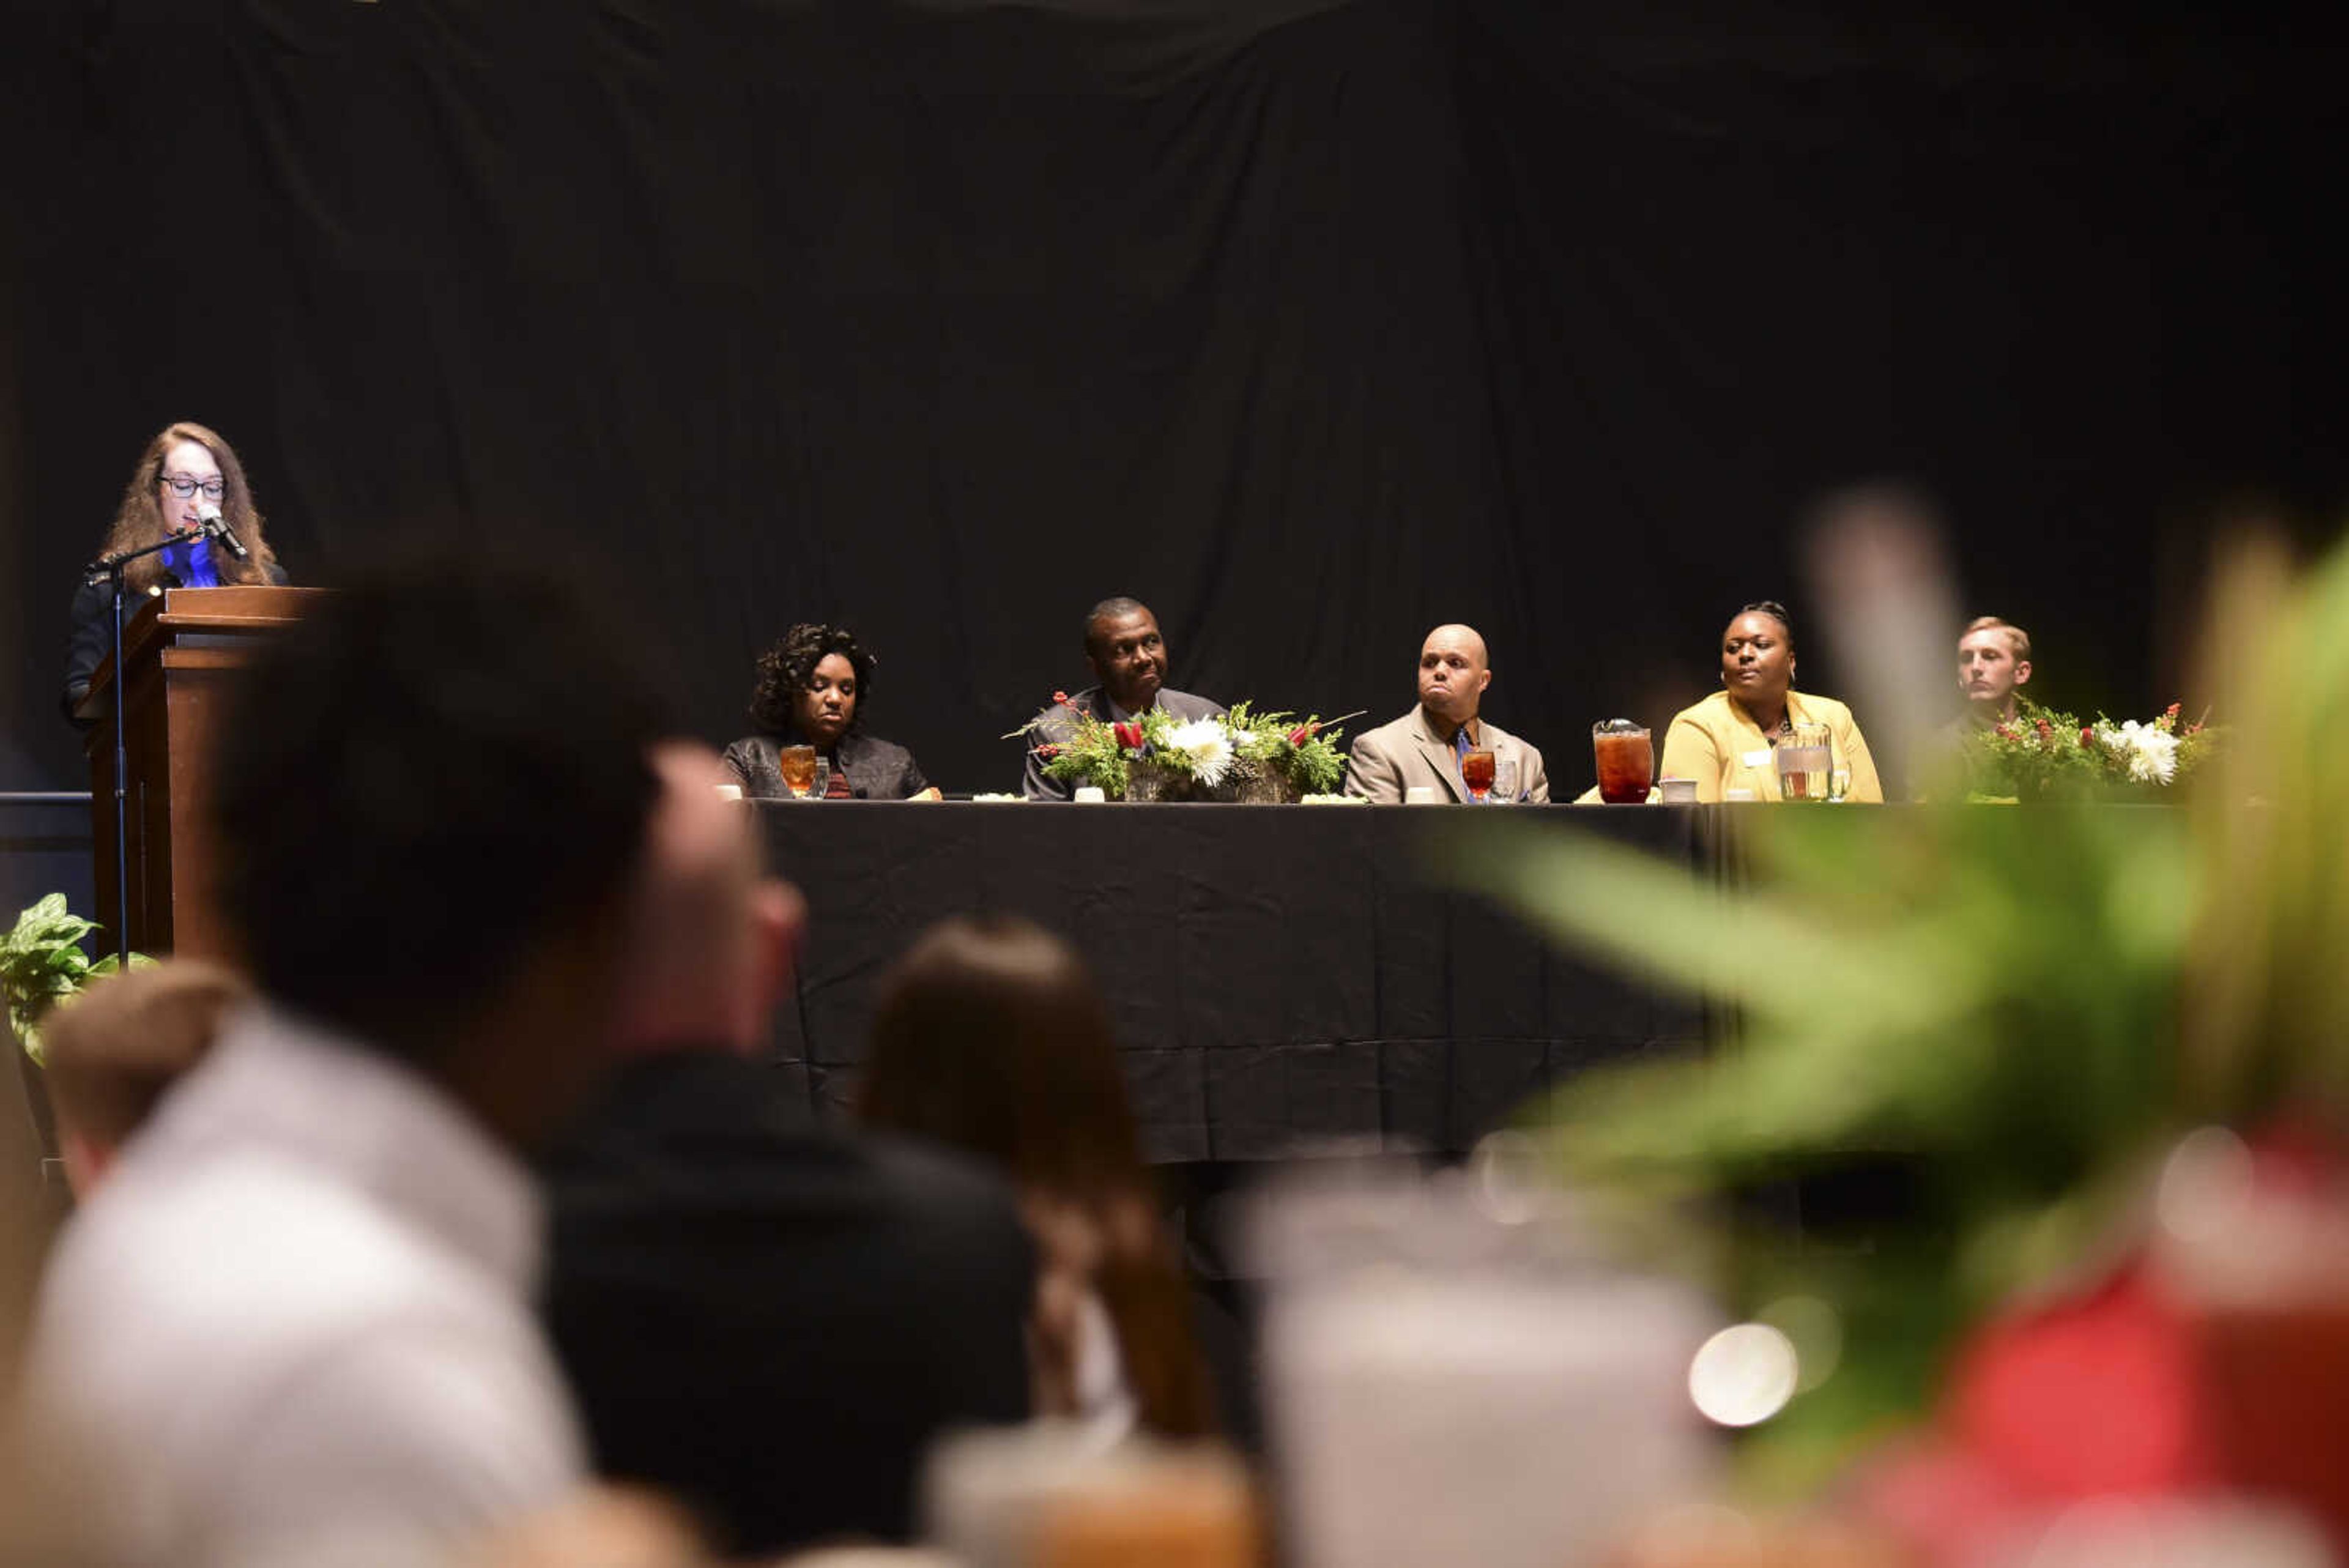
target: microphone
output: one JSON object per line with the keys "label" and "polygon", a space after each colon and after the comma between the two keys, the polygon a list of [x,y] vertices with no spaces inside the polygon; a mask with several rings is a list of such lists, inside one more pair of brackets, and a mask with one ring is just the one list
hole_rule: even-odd
{"label": "microphone", "polygon": [[233,534],[224,521],[217,503],[207,500],[200,504],[198,511],[200,531],[221,544],[236,560],[243,561],[250,558],[250,551]]}

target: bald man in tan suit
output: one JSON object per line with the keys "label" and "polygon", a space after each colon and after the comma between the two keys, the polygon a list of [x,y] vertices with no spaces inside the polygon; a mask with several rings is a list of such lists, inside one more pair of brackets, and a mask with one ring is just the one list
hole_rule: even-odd
{"label": "bald man in tan suit", "polygon": [[1550,794],[1539,750],[1478,717],[1481,697],[1493,680],[1485,641],[1473,628],[1447,624],[1433,629],[1423,643],[1417,671],[1419,704],[1406,715],[1358,736],[1350,752],[1344,786],[1346,793],[1379,803],[1402,803],[1412,785],[1436,788],[1438,799],[1462,803],[1471,798],[1459,773],[1459,757],[1468,750],[1491,750],[1500,773],[1516,763],[1516,799],[1547,804]]}

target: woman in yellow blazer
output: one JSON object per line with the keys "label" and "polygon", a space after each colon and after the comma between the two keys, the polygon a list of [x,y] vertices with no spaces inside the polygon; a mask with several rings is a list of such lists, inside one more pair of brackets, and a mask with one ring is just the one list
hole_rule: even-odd
{"label": "woman in yellow blazer", "polygon": [[1727,790],[1748,789],[1756,800],[1779,799],[1772,747],[1788,725],[1798,720],[1825,722],[1830,730],[1835,768],[1848,771],[1848,801],[1882,803],[1882,787],[1864,739],[1848,708],[1838,701],[1792,691],[1795,665],[1790,619],[1784,607],[1771,600],[1744,606],[1724,631],[1720,654],[1723,690],[1682,711],[1673,719],[1665,741],[1660,775],[1694,779],[1699,801],[1721,801]]}

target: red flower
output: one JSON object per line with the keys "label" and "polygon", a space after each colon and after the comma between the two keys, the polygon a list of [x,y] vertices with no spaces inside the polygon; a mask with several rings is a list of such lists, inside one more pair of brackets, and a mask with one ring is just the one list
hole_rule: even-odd
{"label": "red flower", "polygon": [[1318,733],[1319,726],[1318,722],[1308,722],[1298,727],[1289,733],[1288,740],[1291,746],[1300,746]]}
{"label": "red flower", "polygon": [[1121,722],[1113,724],[1112,728],[1117,743],[1122,747],[1131,750],[1140,750],[1144,742],[1142,727],[1138,722]]}
{"label": "red flower", "polygon": [[2012,741],[2018,739],[2017,734],[2011,725],[2002,722],[1995,726],[1995,733],[2002,739]]}
{"label": "red flower", "polygon": [[1065,706],[1073,706],[1070,698],[1064,691],[1056,690],[1052,695],[1052,700],[1055,704]]}
{"label": "red flower", "polygon": [[2080,736],[2080,742],[2083,747],[2088,747],[2094,744],[2093,726],[2083,726]]}
{"label": "red flower", "polygon": [[2165,709],[2165,716],[2174,719],[2179,715],[2181,709],[2181,703],[2174,701]]}
{"label": "red flower", "polygon": [[1045,761],[1050,761],[1060,754],[1061,748],[1058,743],[1048,742],[1035,748],[1035,754]]}
{"label": "red flower", "polygon": [[2052,740],[2052,724],[2043,717],[2034,722],[2040,738],[2044,742]]}

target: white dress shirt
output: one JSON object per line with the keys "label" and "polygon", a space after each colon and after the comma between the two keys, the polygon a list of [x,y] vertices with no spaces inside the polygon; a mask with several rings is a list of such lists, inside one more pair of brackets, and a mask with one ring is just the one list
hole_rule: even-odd
{"label": "white dress shirt", "polygon": [[437,1563],[488,1530],[560,1500],[585,1473],[575,1416],[530,1310],[542,1248],[539,1204],[525,1170],[442,1092],[409,1068],[279,1013],[254,1007],[233,1017],[212,1054],[171,1095],[67,1230],[43,1287],[27,1375],[36,1431],[59,1445],[88,1487],[108,1561],[254,1566]]}

